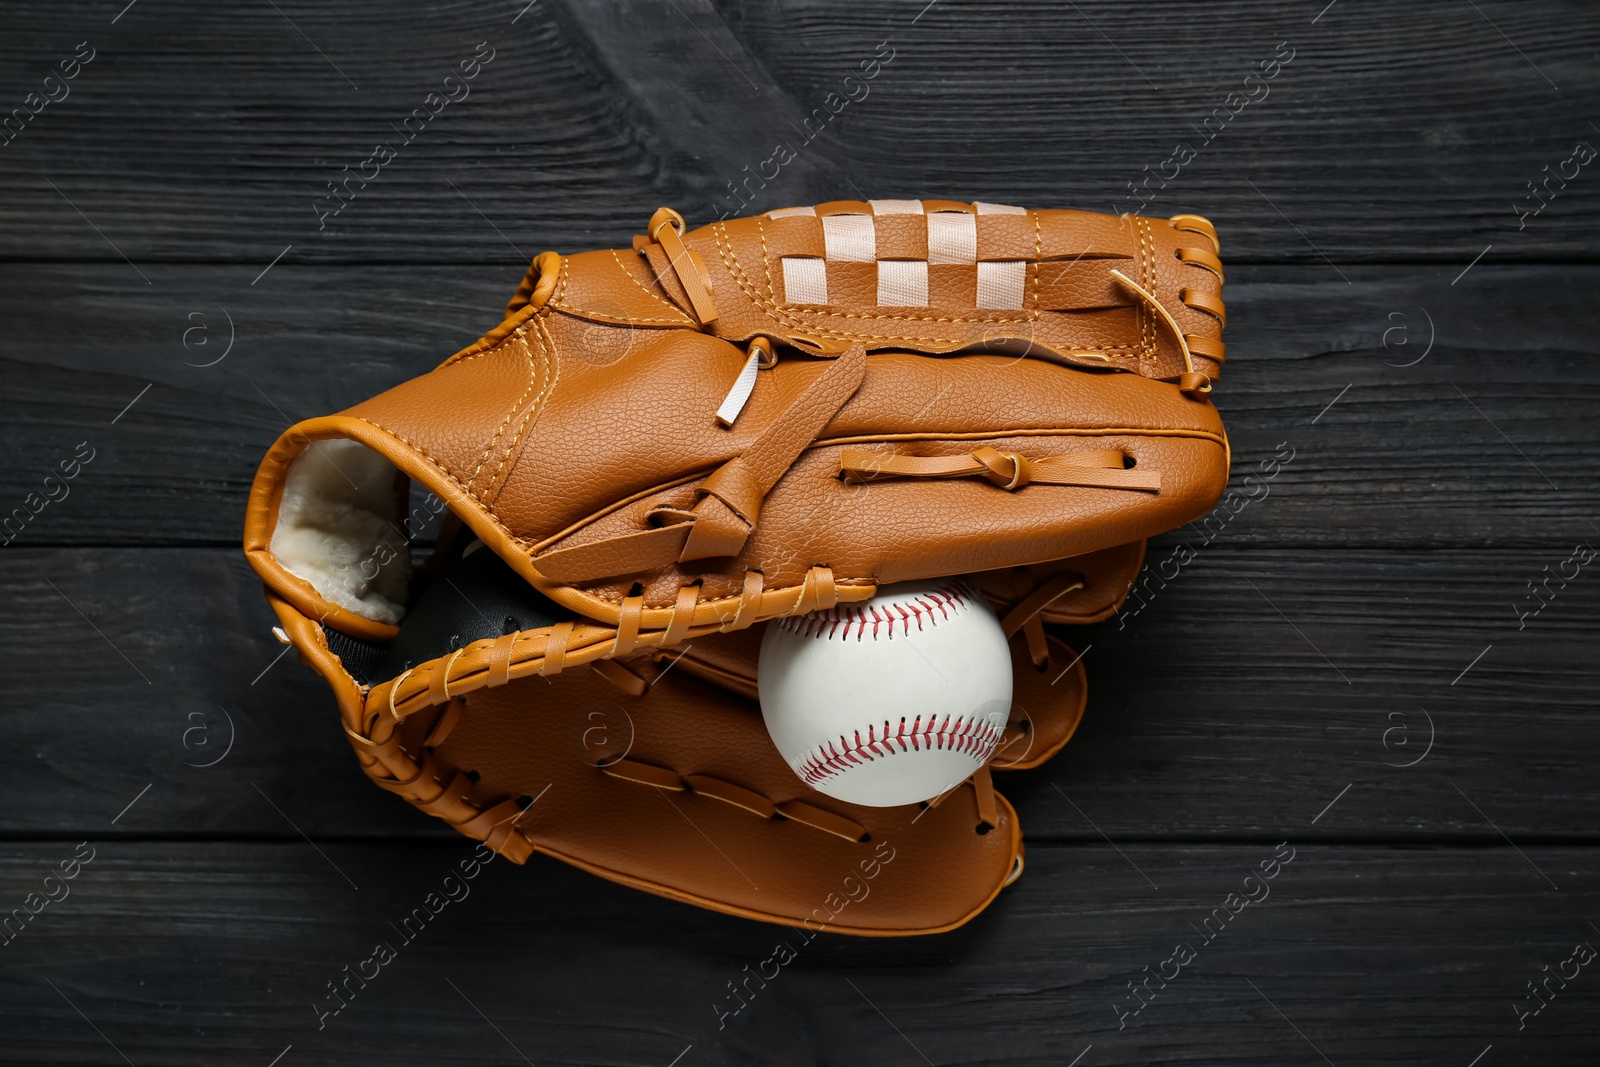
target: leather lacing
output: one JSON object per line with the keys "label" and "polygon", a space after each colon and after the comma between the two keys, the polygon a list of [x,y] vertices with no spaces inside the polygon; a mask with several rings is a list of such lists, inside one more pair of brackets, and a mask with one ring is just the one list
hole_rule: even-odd
{"label": "leather lacing", "polygon": [[[1197,334],[1183,334],[1169,314],[1157,305],[1158,312],[1178,336],[1185,355],[1187,372],[1179,383],[1186,393],[1198,399],[1210,392],[1210,379],[1193,368],[1192,355],[1196,354],[1220,364],[1224,361],[1226,346],[1221,340]],[[1194,246],[1179,246],[1176,255],[1185,264],[1206,270],[1215,276],[1220,284],[1224,281],[1224,271],[1220,259],[1220,242],[1210,221],[1199,215],[1181,214],[1170,217],[1169,222],[1176,231],[1199,234],[1207,240],[1209,248]],[[1184,287],[1179,292],[1179,300],[1186,306],[1212,316],[1221,324],[1226,324],[1226,309],[1221,298],[1207,291]],[[1154,296],[1141,292],[1148,302],[1155,306]]]}
{"label": "leather lacing", "polygon": [[[642,631],[643,594],[623,598],[616,628],[574,620],[535,630],[520,631],[472,643],[445,657],[422,663],[371,689],[367,706],[396,723],[447,699],[489,686],[500,686],[516,678],[554,675],[571,666],[590,665],[645,647],[675,645],[699,636],[744,628],[756,621],[768,596],[761,571],[747,571],[736,610],[712,621],[697,621],[702,586],[693,583],[681,587],[665,629]],[[792,591],[779,614],[802,614],[834,607],[840,600],[830,568],[814,565],[798,588]]]}
{"label": "leather lacing", "polygon": [[611,777],[674,792],[691,792],[727,803],[765,819],[784,818],[853,842],[864,842],[870,838],[866,829],[853,820],[802,801],[793,800],[776,803],[763,795],[718,778],[702,775],[680,775],[672,770],[630,759],[621,759],[600,766],[600,770]]}
{"label": "leather lacing", "polygon": [[653,214],[647,226],[649,237],[665,251],[669,263],[688,299],[694,315],[702,326],[710,324],[719,317],[711,292],[710,276],[700,256],[683,243],[682,236],[687,227],[684,218],[672,208],[662,207]]}
{"label": "leather lacing", "polygon": [[[619,663],[602,658],[624,643],[629,649],[660,642],[666,631],[639,636],[636,612],[633,631],[567,623],[536,631],[522,631],[471,644],[441,658],[421,664],[368,691],[359,721],[344,726],[365,772],[376,784],[520,864],[533,850],[533,842],[516,823],[527,809],[514,798],[483,803],[473,801],[474,779],[468,772],[445,767],[433,752],[461,721],[469,691],[508,684],[514,678],[553,674],[582,662],[632,696],[643,696],[650,683]],[[673,791],[689,791],[741,807],[762,818],[784,818],[853,841],[866,840],[866,829],[848,818],[801,801],[775,802],[743,787],[705,775],[686,775],[635,760],[621,759],[597,768],[612,777]],[[1048,668],[1049,653],[1040,614],[1062,595],[1085,587],[1083,575],[1068,572],[1053,577],[1022,598],[1001,620],[1007,638],[1023,631],[1036,669]],[[933,808],[965,784],[974,787],[979,813],[979,834],[999,824],[988,762],[972,776],[926,805]],[[439,708],[417,754],[403,746],[397,728],[412,716],[433,707]],[[1026,717],[1008,722],[988,759],[1003,762],[1010,751],[1030,737]],[[832,586],[808,580],[805,587],[815,599]],[[726,626],[688,627],[688,636],[735,628]],[[759,576],[747,586],[747,595],[760,597]],[[588,642],[597,633],[611,640]],[[818,600],[817,610],[835,606]]]}
{"label": "leather lacing", "polygon": [[[546,577],[569,584],[661,569],[674,564],[739,555],[758,520],[764,498],[860,387],[866,370],[866,348],[859,340],[841,354],[744,451],[716,468],[695,489],[697,500],[691,508],[659,507],[649,513],[646,529],[546,550],[532,562]],[[982,477],[1010,491],[1032,484],[1159,491],[1159,475],[1122,469],[1121,457],[1100,453],[1032,458],[984,447],[958,458],[877,456],[854,450],[847,452],[841,471],[847,477]],[[677,302],[686,304],[702,327],[719,318],[704,261],[681,240],[687,226],[680,214],[663,206],[649,220],[647,237],[636,238],[636,248],[650,258],[660,283]],[[1195,366],[1194,353],[1221,362],[1222,344],[1201,336],[1185,334],[1172,314],[1151,292],[1117,269],[1108,273],[1144,302],[1177,340],[1186,367],[1177,385],[1189,397],[1204,401],[1212,388],[1211,378]],[[760,368],[777,362],[771,340],[758,336],[749,342],[745,363],[716,414],[723,426],[732,426],[752,392]],[[1184,287],[1178,297],[1187,306],[1226,321],[1223,301],[1205,290]],[[1187,245],[1177,251],[1181,261],[1221,276],[1221,263],[1213,251]],[[1170,220],[1175,229],[1202,234],[1217,248],[1214,228],[1200,216],[1179,215]]]}
{"label": "leather lacing", "polygon": [[419,755],[410,753],[401,744],[395,729],[399,720],[368,715],[364,733],[345,728],[365,772],[379,787],[401,796],[423,811],[442,819],[466,836],[483,841],[496,852],[520,864],[533,852],[533,842],[515,825],[527,809],[514,798],[482,805],[471,800],[475,781],[468,772],[444,767],[430,748],[444,740],[460,719],[465,700],[456,696],[442,706]]}
{"label": "leather lacing", "polygon": [[1120,451],[1089,451],[1032,459],[986,446],[955,456],[920,456],[844,448],[840,454],[841,477],[851,483],[897,478],[953,478],[976,476],[1010,492],[1030,484],[1160,491],[1160,472],[1128,468],[1127,457]]}

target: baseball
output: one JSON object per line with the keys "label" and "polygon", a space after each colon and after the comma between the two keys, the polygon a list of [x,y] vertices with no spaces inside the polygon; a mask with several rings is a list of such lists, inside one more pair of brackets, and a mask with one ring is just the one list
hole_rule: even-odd
{"label": "baseball", "polygon": [[981,595],[961,580],[949,579],[886,585],[869,601],[776,620],[767,626],[759,657],[758,690],[765,723],[775,745],[798,776],[819,792],[857,805],[888,807],[932,799],[966,779],[987,761],[1001,738],[1011,707],[1013,684],[1010,652],[998,621]]}

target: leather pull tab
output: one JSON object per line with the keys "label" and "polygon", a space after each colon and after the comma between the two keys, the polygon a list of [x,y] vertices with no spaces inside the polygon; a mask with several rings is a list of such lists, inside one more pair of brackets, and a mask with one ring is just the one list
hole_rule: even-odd
{"label": "leather pull tab", "polygon": [[708,325],[719,317],[709,286],[708,276],[703,263],[696,254],[685,245],[681,236],[687,227],[681,215],[669,208],[664,207],[657,210],[648,223],[649,234],[665,251],[669,261],[692,306],[695,317],[703,325]]}
{"label": "leather pull tab", "polygon": [[746,404],[752,392],[760,370],[773,366],[777,362],[770,343],[765,337],[756,337],[749,343],[747,360],[716,413],[717,420],[725,428],[731,428]]}
{"label": "leather pull tab", "polygon": [[746,451],[718,468],[699,488],[702,498],[695,508],[696,518],[679,557],[680,562],[738,554],[757,518],[763,498],[858,389],[865,375],[866,349],[858,343],[837,358],[801,393],[785,412],[754,441]]}

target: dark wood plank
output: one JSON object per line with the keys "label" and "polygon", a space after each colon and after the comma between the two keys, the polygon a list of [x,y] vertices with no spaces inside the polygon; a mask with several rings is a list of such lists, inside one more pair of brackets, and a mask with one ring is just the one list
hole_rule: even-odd
{"label": "dark wood plank", "polygon": [[[1600,496],[1591,473],[1600,463],[1600,429],[1590,414],[1600,363],[1592,295],[1600,272],[1588,267],[1479,267],[1456,286],[1439,267],[1349,267],[1352,284],[1328,283],[1322,267],[1243,267],[1230,273],[1230,362],[1216,397],[1233,438],[1237,486],[1284,442],[1295,457],[1270,487],[1271,496],[1226,525],[1228,544],[1556,547],[1592,533]],[[83,440],[97,452],[65,502],[45,509],[16,539],[17,544],[235,544],[250,480],[263,452],[291,420],[334,412],[427,369],[489,329],[521,274],[517,267],[276,268],[254,289],[249,268],[173,267],[174,283],[158,296],[134,278],[89,265],[0,267],[0,317],[11,323],[0,343],[0,439],[11,462],[0,467],[0,503],[14,509]]]}
{"label": "dark wood plank", "polygon": [[[1588,566],[1520,630],[1516,604],[1533,605],[1526,583],[1560,571],[1567,553],[1230,550],[1197,542],[1196,560],[1175,573],[1170,538],[1151,551],[1153,573],[1123,619],[1067,632],[1089,670],[1090,706],[1080,733],[1057,759],[1038,771],[1000,777],[1031,840],[1232,839],[1305,823],[1304,834],[1337,840],[1410,841],[1593,840],[1600,785],[1592,767],[1600,740],[1594,705],[1600,670],[1592,654],[1600,584]],[[7,730],[20,755],[8,774],[10,835],[66,834],[101,825],[150,787],[114,832],[160,836],[447,835],[450,831],[365,782],[340,732],[331,698],[314,674],[280,652],[258,584],[235,549],[11,549],[0,555],[0,637],[23,665],[9,684]]]}
{"label": "dark wood plank", "polygon": [[[0,257],[92,261],[135,277],[123,253],[159,286],[173,260],[265,264],[292,244],[287,262],[524,260],[541,248],[623,243],[663,201],[702,223],[739,204],[728,187],[765,168],[772,181],[752,185],[754,210],[847,197],[929,195],[1116,210],[1139,207],[1128,187],[1154,173],[1149,212],[1199,211],[1218,220],[1234,260],[1419,260],[1464,265],[1493,243],[1490,261],[1593,258],[1600,201],[1594,176],[1572,163],[1548,207],[1524,224],[1516,206],[1584,140],[1597,144],[1584,103],[1596,90],[1600,17],[1583,3],[1392,5],[1349,0],[1327,13],[1256,4],[1051,5],[862,3],[563,3],[423,6],[281,4],[222,7],[191,2],[138,6],[116,20],[91,3],[12,5],[0,53],[14,70],[12,108],[86,38],[98,52],[60,103],[46,106],[0,156],[6,198]],[[497,50],[462,102],[447,105],[330,224],[319,230],[318,199],[371,155],[481,41]],[[846,82],[882,45],[893,58],[868,83]],[[1264,63],[1293,54],[1269,82],[1245,82]],[[795,160],[773,171],[779,141]]]}
{"label": "dark wood plank", "polygon": [[[982,917],[950,935],[904,941],[846,939],[727,918],[628,890],[539,858],[522,871],[500,862],[483,869],[407,943],[396,928],[470,853],[464,845],[326,845],[324,859],[304,843],[269,845],[93,842],[94,860],[6,947],[5,998],[0,1004],[9,1063],[147,1064],[286,1063],[663,1064],[923,1063],[1132,1064],[1468,1064],[1492,1044],[1489,1064],[1590,1064],[1600,1043],[1600,984],[1586,966],[1519,1032],[1513,1005],[1532,1002],[1525,983],[1561,966],[1578,943],[1595,944],[1597,857],[1592,849],[1392,849],[1306,844],[1294,823],[1264,841],[1229,846],[1031,847],[1026,872]],[[0,898],[18,905],[75,846],[44,841],[13,848],[0,861]],[[1228,920],[1208,944],[1197,930],[1286,839],[1293,859],[1249,891],[1266,897]],[[382,941],[396,954],[335,1016],[326,984],[359,967]],[[1128,983],[1160,970],[1181,943],[1195,956],[1134,1016]],[[796,954],[736,1015],[728,985],[764,968],[781,941]]]}
{"label": "dark wood plank", "polygon": [[[1571,568],[1575,543],[1600,544],[1600,434],[1594,419],[1600,195],[1593,164],[1530,190],[1600,135],[1585,104],[1600,86],[1600,11],[1580,0],[1178,4],[716,0],[210,6],[25,2],[8,6],[0,47],[14,108],[86,39],[98,54],[0,155],[0,518],[86,447],[95,456],[0,554],[0,637],[9,653],[0,895],[4,1063],[814,1063],[1591,1065],[1600,1049],[1599,984],[1584,971],[1519,1028],[1534,982],[1600,936],[1594,575],[1586,564],[1536,612],[1529,584]],[[323,685],[270,638],[271,616],[236,548],[245,494],[261,452],[290,421],[335,410],[426,369],[488,328],[534,252],[624,245],[659,203],[705,223],[721,214],[864,196],[934,196],[1213,217],[1229,264],[1230,365],[1216,397],[1234,440],[1236,495],[1211,519],[1157,539],[1141,586],[1121,619],[1068,633],[1090,672],[1090,708],[1077,738],[1045,769],[997,776],[1028,834],[1028,872],[982,918],[950,936],[890,942],[820,938],[713,915],[609,884],[550,860],[492,865],[412,943],[393,928],[473,846],[363,779]],[[359,165],[482,41],[496,57],[350,204],[318,228],[326,182]],[[1213,943],[1196,928],[1285,839],[1297,858]],[[328,987],[384,940],[400,954],[349,1007],[318,1024]],[[1295,58],[1213,138],[1198,128],[1259,63],[1292,47]],[[45,879],[86,838],[96,851],[63,898],[15,931]],[[729,990],[782,939],[800,956],[735,1016]],[[1136,1016],[1130,988],[1183,941],[1199,955]],[[1182,142],[1198,149],[1175,178],[1129,195]],[[863,62],[889,54],[856,100],[828,113]],[[783,141],[796,157],[735,195]],[[1266,458],[1293,452],[1274,478],[1245,481]]]}

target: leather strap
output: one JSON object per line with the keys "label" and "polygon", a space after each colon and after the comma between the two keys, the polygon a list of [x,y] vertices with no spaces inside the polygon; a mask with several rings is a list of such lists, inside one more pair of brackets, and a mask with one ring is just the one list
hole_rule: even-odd
{"label": "leather strap", "polygon": [[602,659],[591,662],[589,666],[598,674],[630,696],[637,697],[641,696],[646,692],[648,687],[644,679],[614,659]]}
{"label": "leather strap", "polygon": [[765,582],[764,574],[757,570],[746,570],[738,607],[733,617],[720,628],[725,632],[743,629],[753,624],[758,611]]}
{"label": "leather strap", "polygon": [[998,808],[989,764],[985,763],[973,774],[971,781],[975,791],[980,823],[993,828],[999,825]]}
{"label": "leather strap", "polygon": [[831,568],[820,565],[814,565],[808,571],[802,585],[794,607],[787,614],[804,614],[814,611],[827,610],[836,606],[838,602],[837,589]]}
{"label": "leather strap", "polygon": [[696,519],[678,560],[682,562],[737,554],[755,523],[764,497],[860,387],[866,368],[866,350],[859,342],[835,359],[745,451],[713,472],[698,488],[705,497],[696,508]]}
{"label": "leather strap", "polygon": [[662,646],[670,646],[679,643],[687,636],[694,617],[701,590],[699,584],[685,584],[679,588],[669,624],[661,640]]}
{"label": "leather strap", "polygon": [[433,748],[444,743],[458,722],[465,706],[464,698],[456,697],[447,702],[441,709],[441,714],[424,741],[424,748]]}
{"label": "leather strap", "polygon": [[1205,249],[1185,246],[1178,249],[1178,257],[1183,263],[1199,266],[1215,274],[1220,281],[1225,281],[1222,263],[1218,257]]}
{"label": "leather strap", "polygon": [[847,481],[859,482],[889,478],[949,478],[977,476],[1011,492],[1029,484],[1037,484],[1160,491],[1160,472],[1125,468],[1124,454],[1116,451],[1091,451],[1032,459],[1017,454],[984,447],[963,455],[930,457],[847,449],[840,450],[841,471]]}
{"label": "leather strap", "polygon": [[1008,639],[1020,629],[1024,632],[1033,665],[1041,667],[1049,662],[1048,644],[1040,615],[1048,606],[1067,592],[1084,588],[1085,583],[1082,575],[1064,571],[1038,587],[1014,606],[1001,621],[1002,630]]}
{"label": "leather strap", "polygon": [[1226,311],[1224,303],[1220,298],[1213,294],[1199,290],[1185,288],[1180,291],[1180,299],[1182,303],[1191,308],[1202,311],[1215,317],[1222,325],[1226,326]]}
{"label": "leather strap", "polygon": [[550,629],[539,671],[540,675],[551,675],[560,673],[564,666],[568,646],[575,627],[575,622],[568,621],[554,624]]}
{"label": "leather strap", "polygon": [[800,801],[792,800],[776,806],[778,812],[789,819],[835,835],[849,841],[861,841],[867,832],[862,826],[844,817]]}
{"label": "leather strap", "polygon": [[[1192,399],[1204,402],[1213,388],[1210,377],[1195,367],[1189,340],[1172,314],[1153,294],[1119,270],[1113,269],[1108,273],[1136,293],[1171,331],[1177,340],[1184,360],[1185,370],[1178,380],[1180,391]],[[1188,306],[1214,314],[1225,324],[1225,316],[1221,299],[1186,288],[1180,292],[1180,300]],[[1203,299],[1200,303],[1191,302],[1192,295]]]}
{"label": "leather strap", "polygon": [[651,786],[668,791],[681,792],[688,788],[682,778],[675,772],[669,769],[624,758],[613,761],[600,768],[605,774],[617,778]]}
{"label": "leather strap", "polygon": [[760,794],[728,782],[702,775],[686,775],[683,779],[690,789],[697,794],[713,798],[743,809],[763,818],[773,818],[777,813],[777,807],[770,799]]}
{"label": "leather strap", "polygon": [[496,639],[489,654],[487,666],[488,678],[486,684],[490,686],[506,685],[510,679],[510,667],[518,634],[514,632]]}
{"label": "leather strap", "polygon": [[1220,255],[1220,244],[1213,224],[1207,219],[1201,216],[1190,214],[1181,214],[1170,217],[1169,221],[1176,230],[1201,234],[1210,242],[1214,251]]}
{"label": "leather strap", "polygon": [[858,389],[865,375],[866,349],[857,343],[833,361],[745,451],[713,471],[698,488],[703,497],[691,513],[664,510],[655,514],[668,525],[545,552],[532,560],[541,573],[556,581],[577,582],[651,570],[680,562],[737,555],[757,520],[764,497]]}
{"label": "leather strap", "polygon": [[695,316],[702,326],[712,323],[719,317],[710,289],[708,273],[698,254],[687,248],[681,238],[687,226],[681,215],[669,208],[662,207],[653,214],[647,227],[650,238],[661,245],[675,274],[687,295]]}
{"label": "leather strap", "polygon": [[613,657],[625,655],[638,645],[641,620],[644,607],[644,595],[635,595],[623,599],[619,612],[617,632],[611,653]]}
{"label": "leather strap", "polygon": [[1219,363],[1224,361],[1226,346],[1221,340],[1194,334],[1186,334],[1185,339],[1192,353],[1199,356],[1213,360]]}

